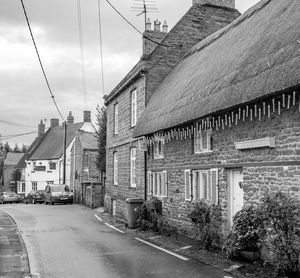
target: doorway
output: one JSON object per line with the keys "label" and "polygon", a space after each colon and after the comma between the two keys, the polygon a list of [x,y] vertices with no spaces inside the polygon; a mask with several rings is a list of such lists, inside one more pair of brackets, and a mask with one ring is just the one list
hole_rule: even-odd
{"label": "doorway", "polygon": [[230,170],[229,173],[229,211],[230,227],[233,223],[233,216],[239,211],[243,208],[244,202],[243,178],[242,170],[243,169],[237,169],[233,170]]}

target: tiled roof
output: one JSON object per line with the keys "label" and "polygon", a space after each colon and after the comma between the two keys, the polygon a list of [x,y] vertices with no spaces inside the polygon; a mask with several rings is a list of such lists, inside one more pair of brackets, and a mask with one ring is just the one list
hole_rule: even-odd
{"label": "tiled roof", "polygon": [[135,137],[153,133],[190,122],[240,105],[252,102],[256,100],[290,88],[294,88],[300,85],[300,0],[263,0],[237,19],[231,24],[210,36],[194,46],[191,50],[164,80],[156,90],[138,121],[134,133]]}
{"label": "tiled roof", "polygon": [[16,166],[24,154],[25,153],[20,153],[8,152],[5,160],[4,161],[4,166]]}
{"label": "tiled roof", "polygon": [[[29,159],[32,160],[41,160],[56,159],[60,158],[63,154],[64,138],[64,126],[58,126],[54,128],[51,128],[47,134],[42,141],[30,156]],[[76,131],[82,128],[83,122],[79,123],[69,124],[67,128],[67,148],[71,142],[72,142],[76,135]]]}

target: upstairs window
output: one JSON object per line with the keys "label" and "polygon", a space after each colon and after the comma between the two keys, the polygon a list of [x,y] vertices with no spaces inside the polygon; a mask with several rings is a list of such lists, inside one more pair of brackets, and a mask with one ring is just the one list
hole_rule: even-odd
{"label": "upstairs window", "polygon": [[119,129],[118,125],[119,123],[118,119],[119,121],[118,117],[119,119],[118,115],[119,111],[118,113],[118,104],[117,102],[114,106],[114,134],[118,134],[118,129]]}
{"label": "upstairs window", "polygon": [[210,130],[201,130],[196,132],[195,131],[194,140],[194,153],[199,153],[211,151],[211,135],[212,131]]}
{"label": "upstairs window", "polygon": [[115,152],[113,154],[113,181],[114,185],[118,185],[118,154],[119,153]]}
{"label": "upstairs window", "polygon": [[164,140],[157,140],[156,142],[155,140],[154,147],[154,159],[157,159],[164,158]]}
{"label": "upstairs window", "polygon": [[134,127],[136,125],[137,117],[137,91],[136,89],[131,92],[131,127]]}
{"label": "upstairs window", "polygon": [[51,170],[55,170],[56,168],[56,163],[54,162],[49,162],[49,169]]}
{"label": "upstairs window", "polygon": [[136,148],[131,148],[130,151],[130,180],[131,178],[130,186],[134,188],[136,188],[136,183],[137,185],[136,178]]}
{"label": "upstairs window", "polygon": [[204,199],[212,202],[217,204],[218,198],[218,169],[212,169],[210,170],[185,170],[185,199],[189,201],[196,200]]}

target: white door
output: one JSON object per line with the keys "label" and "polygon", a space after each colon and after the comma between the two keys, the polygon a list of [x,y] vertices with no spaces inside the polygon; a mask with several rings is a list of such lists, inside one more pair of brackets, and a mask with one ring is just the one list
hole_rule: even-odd
{"label": "white door", "polygon": [[244,200],[243,181],[243,177],[242,170],[233,170],[229,172],[229,197],[230,207],[229,205],[230,211],[230,222],[232,225],[232,220],[234,215],[239,211],[241,210],[244,204]]}

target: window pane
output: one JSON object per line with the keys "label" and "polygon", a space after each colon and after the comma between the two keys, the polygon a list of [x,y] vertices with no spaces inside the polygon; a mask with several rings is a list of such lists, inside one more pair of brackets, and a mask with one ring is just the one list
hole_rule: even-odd
{"label": "window pane", "polygon": [[217,183],[217,174],[218,172],[216,170],[212,170],[211,173],[211,179],[212,195],[212,201],[216,203],[217,203],[217,196],[218,192]]}
{"label": "window pane", "polygon": [[205,130],[203,131],[202,132],[202,137],[201,135],[202,145],[202,150],[206,150],[208,149],[207,140],[207,131]]}
{"label": "window pane", "polygon": [[191,198],[191,191],[190,176],[190,170],[186,170],[185,173],[185,198],[186,200],[190,200]]}

